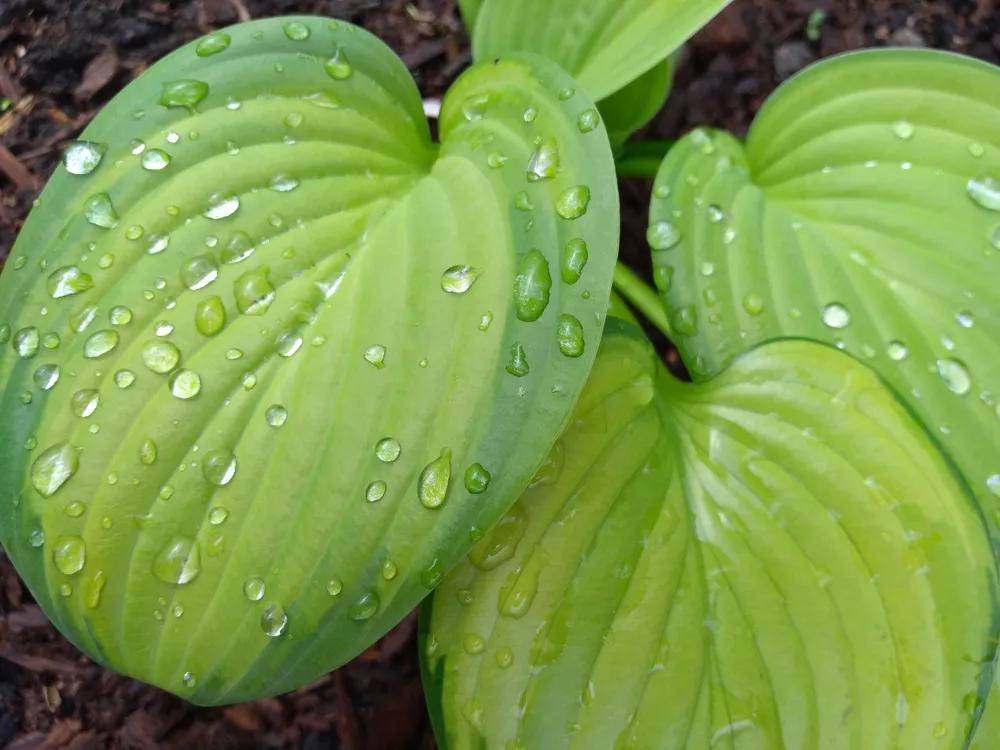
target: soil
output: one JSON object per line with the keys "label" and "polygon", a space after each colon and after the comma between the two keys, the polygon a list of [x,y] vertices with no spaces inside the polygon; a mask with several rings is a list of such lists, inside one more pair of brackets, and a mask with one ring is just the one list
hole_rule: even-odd
{"label": "soil", "polygon": [[[415,619],[413,615],[351,664],[292,694],[221,709],[199,709],[163,692],[95,666],[72,647],[47,621],[7,560],[0,553],[0,745],[13,750],[191,748],[302,748],[308,750],[431,750],[435,745],[425,714],[415,648]],[[0,267],[35,197],[57,164],[62,149],[121,88],[164,54],[196,37],[240,20],[293,13],[338,17],[362,25],[383,38],[405,60],[425,96],[439,96],[470,60],[468,40],[452,0],[0,0]],[[744,134],[758,109],[780,81],[816,59],[852,49],[892,44],[952,50],[1000,63],[1000,17],[996,0],[738,0],[691,41],[681,59],[671,99],[641,137],[671,139],[700,124]],[[622,179],[622,258],[646,277],[651,276],[645,234],[649,181]],[[658,337],[666,359],[677,369],[676,354]]]}

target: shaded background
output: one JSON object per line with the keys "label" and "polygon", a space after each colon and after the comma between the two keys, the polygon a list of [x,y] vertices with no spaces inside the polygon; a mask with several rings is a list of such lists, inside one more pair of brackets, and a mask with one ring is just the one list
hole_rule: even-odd
{"label": "shaded background", "polygon": [[[13,750],[178,748],[302,748],[306,750],[431,750],[435,747],[424,709],[416,655],[414,615],[406,619],[381,641],[349,665],[289,695],[220,709],[198,709],[172,696],[91,664],[51,627],[0,552],[0,746]],[[57,164],[62,150],[113,95],[167,52],[203,34],[238,21],[292,13],[338,17],[362,25],[385,40],[405,60],[425,96],[439,96],[470,61],[468,41],[453,0],[0,0],[0,267],[5,260],[33,199]],[[742,135],[766,97],[779,82],[816,59],[852,49],[886,45],[925,46],[967,53],[993,63],[1000,63],[1000,13],[995,0],[737,0],[686,47],[668,105],[643,134],[651,138],[675,138],[697,125],[722,127]],[[644,239],[649,182],[622,179],[622,258],[648,278],[649,260]],[[663,353],[676,368],[676,354],[658,337]]]}

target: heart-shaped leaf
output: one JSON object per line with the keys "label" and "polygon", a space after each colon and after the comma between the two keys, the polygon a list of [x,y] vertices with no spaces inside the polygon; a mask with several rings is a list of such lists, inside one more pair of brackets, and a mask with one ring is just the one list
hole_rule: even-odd
{"label": "heart-shaped leaf", "polygon": [[872,371],[831,347],[798,341],[772,343],[748,353],[712,381],[695,385],[673,381],[634,326],[610,319],[601,352],[570,424],[524,496],[434,593],[424,645],[425,671],[432,679],[432,711],[442,711],[446,748],[849,748],[875,750],[963,747],[973,711],[990,684],[998,584],[988,535],[970,494],[920,425]]}
{"label": "heart-shaped leaf", "polygon": [[576,78],[596,101],[609,97],[664,60],[727,5],[730,0],[597,0],[583,4],[577,0],[489,0],[482,4],[475,21],[473,50],[477,60],[486,61],[519,50],[535,52],[556,61]]}
{"label": "heart-shaped leaf", "polygon": [[350,659],[406,614],[516,498],[560,432],[597,353],[616,254],[618,217],[613,161],[603,127],[578,128],[580,115],[594,108],[581,92],[567,101],[557,94],[575,83],[548,60],[526,56],[473,68],[457,82],[443,105],[440,149],[431,143],[416,87],[402,63],[377,39],[356,27],[319,18],[297,17],[234,26],[176,51],[120,94],[71,147],[20,236],[1,280],[0,525],[5,546],[45,611],[86,653],[116,669],[203,703],[224,703],[289,690]]}
{"label": "heart-shaped leaf", "polygon": [[623,88],[599,103],[599,108],[612,143],[616,147],[623,143],[636,131],[652,119],[662,108],[669,94],[673,78],[675,59],[671,57],[658,64]]}
{"label": "heart-shaped leaf", "polygon": [[949,54],[922,50],[883,50],[850,55],[819,64],[781,88],[761,111],[744,146],[725,134],[695,131],[668,154],[655,183],[649,234],[656,274],[682,355],[696,378],[717,372],[740,351],[761,341],[789,335],[833,343],[870,364],[902,394],[958,463],[986,511],[995,541],[1000,542],[1000,422],[996,399],[1000,391],[1000,117],[1000,72],[996,67]]}

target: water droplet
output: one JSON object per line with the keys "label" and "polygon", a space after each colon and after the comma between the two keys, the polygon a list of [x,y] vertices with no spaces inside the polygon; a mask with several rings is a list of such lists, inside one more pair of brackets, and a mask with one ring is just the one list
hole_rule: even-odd
{"label": "water droplet", "polygon": [[591,197],[591,192],[589,188],[585,186],[574,186],[562,192],[556,202],[556,210],[559,216],[566,220],[574,220],[579,218],[586,213]]}
{"label": "water droplet", "polygon": [[975,142],[969,145],[968,149],[970,154],[975,158],[981,158],[985,153],[985,148],[981,143]]}
{"label": "water droplet", "polygon": [[347,616],[354,621],[362,621],[367,620],[376,614],[380,603],[378,595],[373,592],[365,592],[358,600],[355,604],[348,608],[347,612]]}
{"label": "water droplet", "polygon": [[557,340],[560,351],[564,356],[572,358],[580,357],[584,353],[585,345],[582,323],[571,314],[561,314],[557,334]]}
{"label": "water droplet", "polygon": [[125,326],[131,323],[133,316],[132,311],[127,307],[119,305],[111,308],[109,312],[109,322],[116,326]]}
{"label": "water droplet", "polygon": [[156,323],[154,329],[155,335],[159,337],[165,337],[171,334],[174,330],[174,325],[168,321],[161,320]]}
{"label": "water droplet", "polygon": [[549,303],[551,286],[552,282],[548,262],[538,249],[532,249],[522,260],[516,277],[514,281],[513,292],[518,319],[527,322],[535,321],[539,319]]}
{"label": "water droplet", "polygon": [[73,535],[59,537],[53,549],[53,560],[56,568],[62,573],[67,576],[76,574],[84,567],[86,559],[86,546],[84,541],[81,537]]}
{"label": "water droplet", "polygon": [[21,358],[28,359],[33,358],[37,354],[40,342],[38,329],[33,326],[28,328],[24,328],[16,332],[13,339],[13,347],[15,351]]}
{"label": "water droplet", "polygon": [[494,151],[489,154],[487,158],[487,164],[490,168],[495,169],[503,167],[509,159],[500,152]]}
{"label": "water droplet", "polygon": [[366,360],[378,369],[383,369],[385,366],[385,362],[386,348],[381,345],[374,345],[367,348],[364,356]]}
{"label": "water droplet", "polygon": [[31,474],[31,482],[36,491],[45,498],[49,498],[63,486],[79,469],[78,452],[74,447],[63,441],[51,447],[41,454],[32,465]]}
{"label": "water droplet", "polygon": [[462,107],[464,117],[469,121],[481,120],[484,117],[486,109],[489,103],[489,97],[485,95],[468,97],[463,103]]}
{"label": "water droplet", "polygon": [[398,566],[391,560],[387,560],[383,562],[382,575],[386,581],[394,579],[398,572]]}
{"label": "water droplet", "polygon": [[231,36],[222,32],[215,32],[203,38],[198,44],[196,48],[196,54],[201,57],[207,57],[218,53],[228,48],[231,42]]}
{"label": "water droplet", "polygon": [[73,412],[77,417],[84,418],[90,417],[97,409],[100,401],[98,391],[89,389],[77,391],[71,398],[71,408]]}
{"label": "water droplet", "polygon": [[33,378],[37,387],[43,391],[47,391],[54,387],[58,381],[60,376],[60,369],[59,365],[49,364],[38,367],[35,372]]}
{"label": "water droplet", "polygon": [[220,506],[216,506],[210,510],[208,518],[210,523],[213,525],[221,525],[226,521],[229,515],[228,509]]}
{"label": "water droplet", "polygon": [[269,606],[265,609],[260,620],[261,628],[266,636],[273,637],[279,637],[284,631],[288,622],[287,616],[282,606],[276,603]]}
{"label": "water droplet", "polygon": [[697,312],[694,305],[689,305],[676,309],[671,319],[671,325],[673,330],[684,335],[693,336],[697,335],[698,331],[697,324]]}
{"label": "water droplet", "polygon": [[53,332],[49,332],[42,337],[41,342],[42,346],[50,350],[57,349],[61,342],[61,340],[58,334]]}
{"label": "water droplet", "polygon": [[117,386],[122,389],[126,389],[133,385],[136,379],[134,373],[126,368],[115,373],[115,381]]}
{"label": "water droplet", "polygon": [[1000,496],[1000,474],[996,474],[989,477],[986,481],[986,485],[989,491],[996,496]]}
{"label": "water droplet", "polygon": [[277,428],[284,425],[288,416],[288,412],[282,405],[272,405],[265,411],[265,419],[270,426]]}
{"label": "water droplet", "polygon": [[72,501],[64,507],[64,513],[71,518],[79,518],[85,512],[86,508],[85,504],[80,501]]}
{"label": "water droplet", "polygon": [[227,318],[226,311],[222,299],[216,295],[200,301],[197,306],[195,316],[195,325],[198,332],[207,337],[215,336],[224,328]]}
{"label": "water droplet", "polygon": [[972,328],[975,322],[974,317],[970,312],[964,311],[957,314],[956,317],[957,322],[964,328]]}
{"label": "water droplet", "polygon": [[343,583],[338,578],[334,577],[328,583],[326,587],[327,593],[332,596],[338,596],[343,590]]}
{"label": "water droplet", "polygon": [[478,329],[483,332],[486,332],[489,328],[493,320],[493,314],[488,311],[482,315],[479,322]]}
{"label": "water droplet", "polygon": [[538,113],[536,108],[530,106],[525,109],[522,116],[525,123],[533,123],[537,118]]}
{"label": "water droplet", "polygon": [[[700,271],[701,275],[706,277],[710,277],[714,274],[715,270],[715,265],[710,262],[705,262],[701,264]],[[706,294],[707,292],[710,290],[706,290]]]}
{"label": "water droplet", "polygon": [[557,141],[553,138],[547,138],[531,154],[527,167],[526,175],[529,182],[536,182],[540,180],[555,178],[560,168],[561,164]]}
{"label": "water droplet", "polygon": [[107,582],[107,575],[102,571],[97,571],[88,583],[85,596],[85,603],[88,608],[93,609],[97,608],[100,603],[102,592]]}
{"label": "water droplet", "polygon": [[353,73],[352,67],[343,49],[338,46],[335,51],[334,55],[324,63],[324,68],[329,76],[336,80],[345,80],[351,77]]}
{"label": "water droplet", "polygon": [[578,117],[577,122],[578,130],[582,133],[588,133],[594,131],[600,124],[600,115],[596,109],[591,108],[583,111]]}
{"label": "water droplet", "polygon": [[389,437],[385,437],[377,442],[375,449],[376,456],[380,461],[390,463],[396,461],[399,457],[401,453],[401,445],[395,438]]}
{"label": "water droplet", "polygon": [[160,488],[158,495],[161,500],[167,501],[174,496],[175,489],[172,485],[166,484]]}
{"label": "water droplet", "polygon": [[937,722],[934,726],[932,732],[934,738],[939,739],[944,738],[947,734],[947,726],[942,722]]}
{"label": "water droplet", "polygon": [[474,463],[465,471],[464,481],[467,491],[471,494],[481,494],[487,491],[491,478],[491,473],[487,470],[479,463]]}
{"label": "water droplet", "polygon": [[142,154],[140,160],[141,166],[148,171],[159,171],[164,169],[170,164],[171,160],[169,154],[159,149],[150,149]]}
{"label": "water droplet", "polygon": [[298,180],[290,176],[283,174],[276,174],[270,181],[269,186],[271,190],[278,192],[289,192],[295,189],[299,184]]}
{"label": "water droplet", "polygon": [[193,112],[196,105],[209,94],[209,87],[207,83],[189,79],[183,79],[162,84],[161,96],[158,100],[158,104],[167,108],[181,107]]}
{"label": "water droplet", "polygon": [[240,206],[240,200],[238,196],[223,192],[212,194],[203,213],[204,217],[214,220],[220,220],[231,216],[236,213]]}
{"label": "water droplet", "polygon": [[838,303],[831,303],[823,308],[821,315],[824,323],[831,328],[840,329],[846,328],[851,323],[851,316],[847,308]]}
{"label": "water droplet", "polygon": [[760,315],[764,309],[764,302],[761,296],[756,294],[747,294],[743,300],[743,307],[748,314],[754,316]]}
{"label": "water droplet", "polygon": [[709,155],[713,154],[716,149],[714,138],[711,132],[703,128],[695,128],[689,135],[691,142],[702,154]]}
{"label": "water droplet", "polygon": [[301,347],[303,343],[302,337],[293,332],[286,332],[279,335],[277,339],[275,348],[278,354],[284,358],[288,358],[294,355]]}
{"label": "water droplet", "polygon": [[1000,211],[1000,181],[989,175],[981,175],[969,180],[967,184],[967,192],[971,199],[978,205],[988,210],[995,211]]}
{"label": "water droplet", "polygon": [[107,193],[101,193],[90,196],[83,205],[83,213],[86,220],[96,226],[107,229],[112,229],[118,226],[119,218],[112,204],[110,197]]}
{"label": "water droplet", "polygon": [[190,538],[175,534],[161,549],[153,560],[151,568],[154,575],[160,580],[167,583],[183,585],[192,582],[201,572],[200,557],[200,548],[197,542]]}
{"label": "water droplet", "polygon": [[450,481],[452,451],[447,448],[442,448],[440,456],[432,461],[424,468],[419,477],[417,487],[418,498],[424,507],[431,509],[439,508],[445,501]]}
{"label": "water droplet", "polygon": [[297,41],[301,41],[306,39],[310,36],[311,30],[305,23],[298,21],[290,21],[283,26],[284,33],[290,40]]}
{"label": "water droplet", "polygon": [[647,231],[647,242],[653,250],[668,250],[674,248],[680,243],[682,236],[680,232],[673,223],[664,220],[656,222],[650,225]]}
{"label": "water droplet", "polygon": [[87,304],[78,311],[70,315],[69,322],[73,332],[82,333],[92,323],[96,316],[97,308],[96,304]]}
{"label": "water droplet", "polygon": [[198,290],[207,286],[216,280],[218,276],[218,267],[213,257],[209,255],[203,255],[194,257],[184,262],[181,268],[180,277],[183,284],[190,290]]}
{"label": "water droplet", "polygon": [[144,365],[153,372],[159,374],[166,374],[173,370],[180,363],[180,350],[173,344],[166,341],[152,341],[145,345],[141,354]]}
{"label": "water droplet", "polygon": [[371,503],[376,502],[383,498],[387,490],[387,483],[381,480],[377,480],[370,483],[366,489],[366,500]]}
{"label": "water droplet", "polygon": [[496,653],[496,660],[497,666],[501,669],[507,669],[513,665],[514,659],[514,654],[511,648],[505,646],[500,648]]}
{"label": "water droplet", "polygon": [[147,438],[143,442],[140,449],[140,459],[141,463],[147,466],[151,466],[156,463],[158,450],[156,444],[151,438]]}
{"label": "water droplet", "polygon": [[251,577],[246,580],[243,586],[243,593],[249,601],[258,601],[263,598],[265,591],[265,584],[264,580],[258,577]]}
{"label": "water droplet", "polygon": [[71,144],[65,149],[63,161],[67,172],[76,175],[85,175],[93,172],[100,163],[107,149],[105,144],[88,141],[78,141]]}
{"label": "water droplet", "polygon": [[119,332],[112,330],[101,330],[91,335],[85,342],[83,350],[84,356],[89,359],[94,359],[102,357],[106,355],[116,348],[120,340]]}
{"label": "water droplet", "polygon": [[232,361],[238,360],[244,356],[244,352],[241,350],[236,348],[227,350],[226,355],[226,359]]}
{"label": "water droplet", "polygon": [[569,240],[563,251],[561,273],[563,281],[567,284],[575,284],[580,278],[589,258],[587,243],[579,237]]}
{"label": "water droplet", "polygon": [[485,650],[486,642],[481,636],[473,633],[467,633],[464,637],[463,641],[464,649],[469,655],[476,655],[480,654]]}
{"label": "water droplet", "polygon": [[276,291],[269,279],[269,268],[262,267],[244,274],[237,279],[234,285],[235,296],[238,310],[243,314],[250,315],[264,315],[276,297]]}
{"label": "water droplet", "polygon": [[937,361],[937,369],[940,376],[949,390],[959,395],[965,395],[970,391],[972,384],[971,377],[965,365],[960,361],[953,359],[943,359]]}
{"label": "water droplet", "polygon": [[0,344],[6,344],[10,340],[11,334],[11,328],[9,324],[3,323],[5,324],[0,324]]}
{"label": "water droplet", "polygon": [[456,265],[447,269],[442,275],[441,284],[442,289],[446,292],[457,294],[465,293],[475,282],[481,274],[481,270],[467,265]]}
{"label": "water droplet", "polygon": [[43,546],[45,538],[44,531],[40,529],[33,529],[28,536],[28,541],[31,546],[35,548]]}
{"label": "water droplet", "polygon": [[170,236],[167,234],[153,234],[148,237],[147,253],[151,255],[157,254],[163,252],[169,246],[170,240]]}
{"label": "water droplet", "polygon": [[512,345],[511,352],[511,357],[509,362],[505,368],[508,373],[516,377],[523,377],[527,375],[530,370],[525,351],[521,344],[516,342]]}
{"label": "water droplet", "polygon": [[893,132],[897,138],[904,140],[909,140],[914,136],[915,130],[914,126],[909,122],[905,120],[899,120],[892,125]]}
{"label": "water droplet", "polygon": [[223,450],[212,450],[205,455],[202,464],[203,475],[208,482],[215,486],[225,486],[231,482],[237,471],[237,459],[231,452]]}

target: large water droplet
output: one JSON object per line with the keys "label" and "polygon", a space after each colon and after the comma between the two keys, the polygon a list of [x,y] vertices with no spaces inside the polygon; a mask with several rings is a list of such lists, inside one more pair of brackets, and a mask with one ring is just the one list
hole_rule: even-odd
{"label": "large water droplet", "polygon": [[518,319],[527,322],[535,321],[539,319],[549,303],[552,281],[548,262],[544,255],[537,249],[532,249],[521,261],[517,275],[514,280],[513,293]]}
{"label": "large water droplet", "polygon": [[227,264],[234,264],[246,259],[254,252],[254,245],[249,235],[244,230],[236,230],[231,234],[226,247],[221,254],[222,261]]}
{"label": "large water droplet", "polygon": [[284,34],[291,40],[296,41],[301,41],[306,39],[310,36],[311,30],[305,23],[298,21],[291,21],[283,25]]}
{"label": "large water droplet", "polygon": [[107,193],[101,193],[90,196],[83,205],[83,213],[86,220],[93,225],[107,229],[113,229],[119,224],[119,218],[112,204],[110,197]]}
{"label": "large water droplet", "polygon": [[401,445],[397,439],[390,437],[385,437],[377,442],[375,450],[376,456],[380,461],[390,463],[396,461],[399,457],[401,453]]}
{"label": "large water droplet", "polygon": [[677,227],[670,221],[663,220],[654,223],[650,225],[647,231],[647,242],[653,250],[668,250],[674,248],[680,243],[682,236]]}
{"label": "large water droplet", "polygon": [[47,288],[51,298],[60,299],[93,289],[93,281],[92,277],[75,266],[67,266],[57,270],[50,275],[47,282]]}
{"label": "large water droplet", "polygon": [[487,490],[491,480],[491,474],[481,463],[473,463],[466,471],[464,478],[464,483],[467,491],[471,494],[482,494]]}
{"label": "large water droplet", "polygon": [[173,370],[180,363],[180,351],[174,344],[164,341],[151,341],[144,346],[141,354],[144,365],[153,372],[160,374],[166,374]]}
{"label": "large water droplet", "polygon": [[199,544],[193,539],[179,535],[174,535],[161,549],[152,562],[152,572],[161,581],[172,584],[187,584],[194,580],[201,572]]}
{"label": "large water droplet", "polygon": [[432,461],[424,468],[419,477],[417,487],[418,498],[424,507],[431,509],[439,508],[445,502],[450,481],[452,451],[446,447],[441,450],[440,456]]}
{"label": "large water droplet", "polygon": [[831,328],[840,329],[846,328],[851,323],[851,316],[847,308],[838,303],[831,303],[823,308],[821,315],[824,323]]}
{"label": "large water droplet", "polygon": [[298,333],[292,332],[286,332],[279,335],[276,342],[275,349],[280,356],[287,358],[292,357],[301,347],[303,343],[303,339]]}
{"label": "large water droplet", "polygon": [[21,358],[28,359],[33,358],[37,354],[40,342],[40,338],[38,329],[34,327],[29,327],[18,330],[14,335],[12,344],[15,351]]}
{"label": "large water droplet", "polygon": [[198,44],[196,48],[196,54],[201,57],[207,57],[218,53],[229,47],[231,43],[231,36],[222,32],[215,32],[203,38]]}
{"label": "large water droplet", "polygon": [[224,329],[227,319],[227,315],[223,301],[220,296],[213,296],[200,301],[197,306],[195,316],[195,325],[198,332],[207,337],[215,336]]}
{"label": "large water droplet", "polygon": [[1000,211],[1000,180],[988,175],[981,175],[969,180],[967,184],[967,192],[971,199],[978,205],[985,209],[992,211]]}
{"label": "large water droplet", "polygon": [[525,351],[522,344],[515,342],[511,348],[510,362],[504,367],[508,373],[516,377],[523,377],[527,375],[530,370]]}
{"label": "large water droplet", "polygon": [[530,156],[526,172],[527,178],[530,182],[534,182],[545,179],[552,179],[557,175],[561,165],[558,144],[554,138],[548,138],[541,143]]}
{"label": "large water droplet", "polygon": [[351,77],[353,73],[353,69],[343,48],[338,46],[335,51],[333,56],[324,63],[324,68],[329,76],[336,80],[345,80]]}
{"label": "large water droplet", "polygon": [[231,216],[236,213],[240,206],[240,200],[238,196],[223,192],[212,194],[203,213],[204,217],[214,220],[220,220]]}
{"label": "large water droplet", "polygon": [[288,411],[282,405],[272,405],[265,411],[265,418],[268,424],[273,427],[278,428],[283,426],[287,420],[288,416]]}
{"label": "large water droplet", "polygon": [[387,490],[387,483],[381,480],[376,480],[371,482],[366,489],[366,500],[371,503],[377,502],[383,498]]}
{"label": "large water droplet", "polygon": [[234,285],[234,291],[238,310],[243,314],[250,315],[264,315],[276,297],[276,291],[269,279],[269,268],[262,267],[244,274],[237,279]]}
{"label": "large water droplet", "polygon": [[142,154],[140,160],[141,166],[148,171],[159,171],[164,169],[171,163],[171,158],[169,154],[159,149],[150,149]]}
{"label": "large water droplet", "polygon": [[959,395],[965,395],[971,390],[972,382],[971,377],[965,365],[960,361],[953,359],[942,359],[937,361],[937,368],[940,376],[949,390]]}
{"label": "large water droplet", "polygon": [[237,459],[231,452],[223,450],[213,450],[205,455],[202,464],[203,475],[208,482],[215,486],[223,486],[229,484],[237,472]]}
{"label": "large water droplet", "polygon": [[75,175],[85,175],[93,172],[100,163],[107,149],[105,144],[88,141],[78,141],[71,144],[66,148],[63,161],[68,172]]}
{"label": "large water droplet", "polygon": [[85,342],[83,351],[86,358],[91,359],[99,358],[105,356],[116,348],[120,340],[120,335],[116,330],[105,329],[92,334]]}
{"label": "large water droplet", "polygon": [[561,314],[557,334],[557,340],[560,351],[564,356],[572,358],[580,357],[584,353],[585,345],[582,323],[571,314]]}
{"label": "large water droplet", "polygon": [[214,259],[209,255],[201,255],[188,260],[181,266],[180,277],[182,282],[189,290],[199,290],[214,282],[218,276],[218,268]]}
{"label": "large water droplet", "polygon": [[380,603],[378,595],[374,592],[365,592],[358,600],[355,604],[348,608],[347,615],[350,619],[357,621],[364,621],[369,619],[377,613]]}
{"label": "large water droplet", "polygon": [[675,310],[671,318],[671,325],[673,330],[684,335],[693,336],[697,335],[698,331],[697,322],[697,311],[694,305],[687,305],[679,308]]}
{"label": "large water droplet", "polygon": [[119,305],[112,307],[109,311],[109,322],[116,326],[125,326],[131,323],[133,316],[132,311],[127,307]]}
{"label": "large water droplet", "polygon": [[577,122],[578,130],[582,133],[589,133],[596,129],[600,123],[600,115],[596,109],[591,108],[584,111],[578,116]]}
{"label": "large water droplet", "polygon": [[183,79],[175,81],[163,83],[158,104],[167,108],[181,107],[193,112],[196,105],[209,94],[209,85],[205,82],[189,79]]}
{"label": "large water droplet", "polygon": [[34,462],[31,469],[31,481],[33,486],[42,497],[49,498],[63,486],[79,469],[78,450],[66,442],[61,442],[44,451]]}
{"label": "large water droplet", "polygon": [[60,369],[59,365],[49,364],[38,367],[35,372],[33,378],[35,383],[38,388],[44,391],[48,391],[58,382],[60,375]]}
{"label": "large water droplet", "polygon": [[89,389],[77,391],[71,398],[71,409],[76,416],[82,418],[90,417],[98,408],[100,401],[98,390]]}
{"label": "large water droplet", "polygon": [[561,275],[564,282],[571,285],[576,283],[580,278],[589,258],[587,243],[579,237],[569,240],[564,249],[562,259]]}
{"label": "large water droplet", "polygon": [[59,537],[53,549],[53,560],[56,568],[65,575],[74,575],[84,568],[86,557],[86,546],[84,541],[81,537],[73,535]]}
{"label": "large water droplet", "polygon": [[182,369],[174,373],[170,379],[170,386],[171,394],[178,399],[187,400],[193,398],[199,394],[201,390],[202,384],[201,378],[199,374],[190,370]]}
{"label": "large water droplet", "polygon": [[283,633],[288,623],[288,619],[284,609],[280,604],[275,603],[268,606],[263,613],[260,620],[261,628],[265,634],[270,637],[278,637]]}
{"label": "large water droplet", "polygon": [[456,265],[449,268],[442,274],[441,285],[442,289],[446,292],[457,294],[465,293],[475,282],[481,274],[481,270],[468,265]]}
{"label": "large water droplet", "polygon": [[264,580],[258,577],[251,577],[244,582],[243,589],[244,594],[249,601],[258,601],[263,598],[266,588]]}
{"label": "large water droplet", "polygon": [[563,191],[556,200],[556,210],[558,215],[565,220],[576,220],[586,213],[591,197],[591,192],[589,188],[585,186],[574,186]]}

